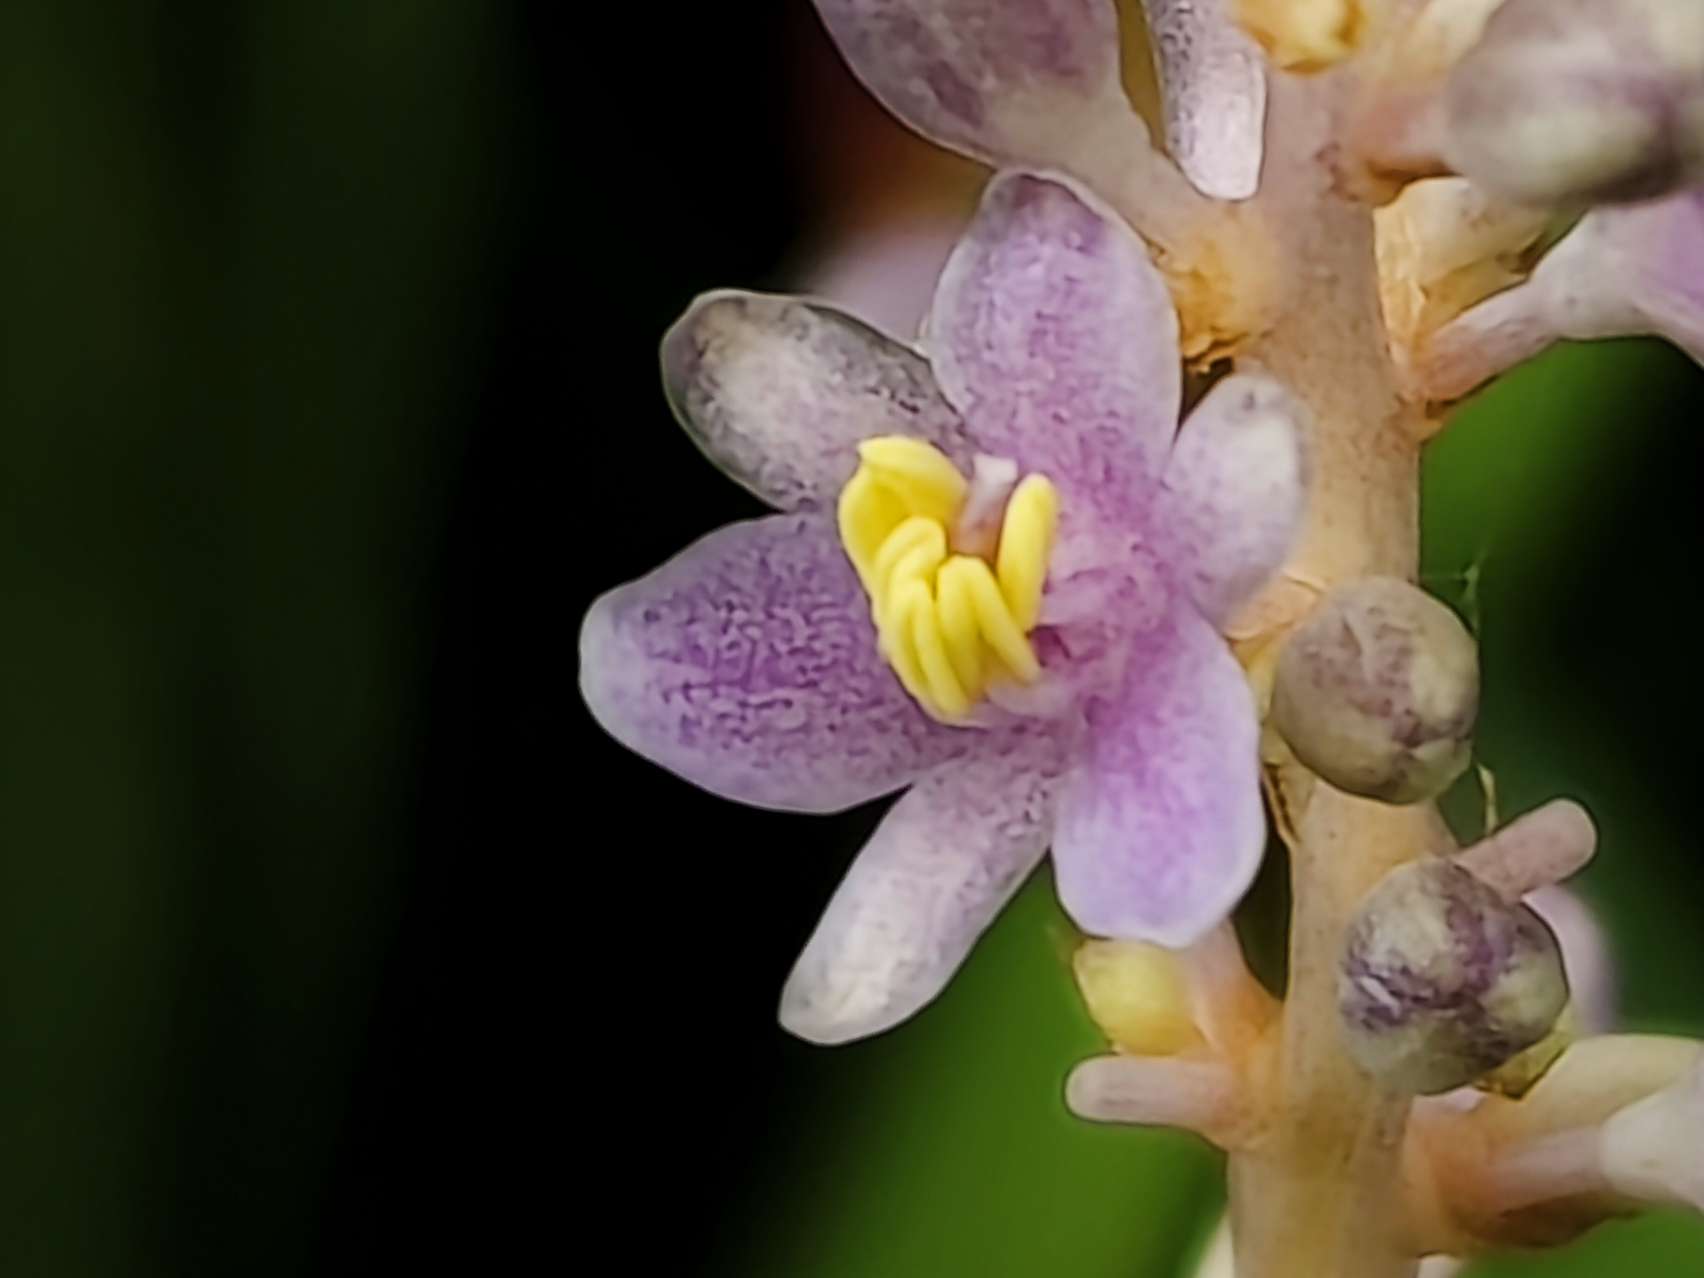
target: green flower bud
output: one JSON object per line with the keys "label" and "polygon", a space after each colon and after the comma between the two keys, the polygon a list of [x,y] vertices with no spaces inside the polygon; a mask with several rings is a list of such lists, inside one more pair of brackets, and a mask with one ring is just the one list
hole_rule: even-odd
{"label": "green flower bud", "polygon": [[1391,1090],[1431,1095],[1470,1083],[1547,1037],[1568,1003],[1568,989],[1558,943],[1543,919],[1524,905],[1509,903],[1463,868],[1444,858],[1430,858],[1394,869],[1366,898],[1351,921],[1338,977],[1338,1005],[1349,1053],[1365,1071]]}
{"label": "green flower bud", "polygon": [[1441,793],[1466,767],[1471,757],[1471,734],[1477,711],[1479,682],[1476,644],[1453,612],[1415,587],[1394,578],[1366,578],[1337,590],[1289,637],[1279,658],[1272,700],[1272,723],[1302,763],[1342,791],[1395,803],[1412,803]]}

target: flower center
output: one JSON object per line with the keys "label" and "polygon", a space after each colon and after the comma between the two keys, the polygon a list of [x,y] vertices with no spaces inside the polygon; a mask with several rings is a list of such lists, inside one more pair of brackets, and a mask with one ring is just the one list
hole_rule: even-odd
{"label": "flower center", "polygon": [[910,694],[931,717],[950,723],[962,718],[995,682],[1008,678],[1027,684],[1039,677],[1040,667],[1028,637],[1036,624],[1057,522],[1057,493],[1051,481],[1036,473],[1019,480],[1011,462],[980,458],[970,481],[934,446],[905,436],[868,439],[859,446],[861,465],[842,492],[837,513],[842,542],[871,600],[880,651]]}

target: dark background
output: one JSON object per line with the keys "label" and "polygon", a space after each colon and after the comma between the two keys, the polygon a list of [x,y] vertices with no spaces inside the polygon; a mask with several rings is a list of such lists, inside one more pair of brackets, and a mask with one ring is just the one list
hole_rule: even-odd
{"label": "dark background", "polygon": [[[593,727],[574,691],[577,619],[592,597],[756,505],[678,437],[656,386],[655,341],[693,294],[710,286],[784,287],[813,249],[883,216],[909,182],[957,189],[858,96],[825,48],[804,0],[618,7],[391,0],[21,0],[0,12],[0,106],[7,198],[0,207],[5,756],[0,778],[0,1264],[20,1275],[344,1273],[413,1265],[568,1268],[610,1248],[614,1265],[673,1273],[880,1276],[1171,1274],[1212,1219],[1214,1160],[1173,1134],[1087,1129],[1059,1111],[1058,1080],[1095,1043],[1062,970],[1070,938],[1043,879],[1026,892],[940,1004],[895,1035],[832,1053],[792,1043],[773,1024],[781,981],[876,808],[829,820],[749,812],[704,796],[618,749]],[[1697,831],[1700,374],[1666,348],[1624,343],[1551,355],[1485,394],[1428,463],[1428,583],[1472,613],[1484,638],[1488,690],[1481,750],[1516,812],[1559,792],[1585,798],[1604,827],[1603,860],[1584,881],[1621,947],[1627,1020],[1640,1028],[1704,1030],[1704,887]],[[1532,1273],[1704,1267],[1697,1227],[1663,1218],[1613,1230]]]}

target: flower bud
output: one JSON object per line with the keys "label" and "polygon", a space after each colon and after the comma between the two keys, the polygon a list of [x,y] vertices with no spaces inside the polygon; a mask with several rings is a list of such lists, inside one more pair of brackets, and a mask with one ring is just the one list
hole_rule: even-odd
{"label": "flower bud", "polygon": [[1335,591],[1288,639],[1279,659],[1273,693],[1272,722],[1302,763],[1341,790],[1394,803],[1414,802],[1440,793],[1466,768],[1471,756],[1470,738],[1477,711],[1479,681],[1476,645],[1464,626],[1446,607],[1413,586],[1392,578],[1366,578]]}
{"label": "flower bud", "polygon": [[1089,1014],[1108,1039],[1121,1050],[1140,1055],[1164,1056],[1180,1052],[1202,1041],[1194,1022],[1186,980],[1175,954],[1158,946],[1139,942],[1088,940],[1073,955],[1073,972]]}
{"label": "flower bud", "polygon": [[1351,921],[1338,981],[1339,1009],[1350,1054],[1362,1068],[1391,1090],[1431,1095],[1467,1084],[1546,1037],[1562,1012],[1569,996],[1558,944],[1547,926],[1530,908],[1509,902],[1447,858],[1428,858],[1394,869],[1366,898]]}
{"label": "flower bud", "polygon": [[1704,180],[1704,7],[1695,0],[1507,0],[1487,23],[1482,40],[1457,64],[1445,96],[1447,158],[1457,171],[1502,198],[1530,204],[1599,203],[1647,199]]}

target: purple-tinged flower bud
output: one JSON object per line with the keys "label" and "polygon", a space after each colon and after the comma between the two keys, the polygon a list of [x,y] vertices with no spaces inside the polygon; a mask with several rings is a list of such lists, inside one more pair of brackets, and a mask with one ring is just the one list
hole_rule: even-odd
{"label": "purple-tinged flower bud", "polygon": [[1289,637],[1279,658],[1272,701],[1272,722],[1301,762],[1340,790],[1395,803],[1413,802],[1438,794],[1466,769],[1471,753],[1470,739],[1477,712],[1479,680],[1476,644],[1459,620],[1443,605],[1407,582],[1374,576],[1338,589]]}
{"label": "purple-tinged flower bud", "polygon": [[1695,0],[1507,0],[1489,20],[1479,43],[1457,64],[1446,93],[1446,157],[1456,170],[1502,198],[1530,204],[1606,203],[1648,199],[1704,180],[1704,5]]}
{"label": "purple-tinged flower bud", "polygon": [[1364,900],[1351,922],[1338,979],[1339,1010],[1349,1053],[1365,1071],[1390,1090],[1431,1095],[1468,1084],[1547,1036],[1567,1004],[1568,990],[1557,939],[1529,907],[1510,903],[1451,860],[1432,857],[1394,869]]}

